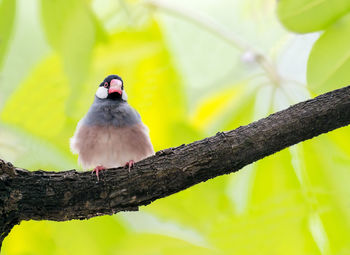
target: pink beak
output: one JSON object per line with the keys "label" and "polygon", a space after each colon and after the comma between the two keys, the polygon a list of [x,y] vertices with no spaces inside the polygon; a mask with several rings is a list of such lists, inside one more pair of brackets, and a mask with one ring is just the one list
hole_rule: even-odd
{"label": "pink beak", "polygon": [[108,91],[108,94],[114,93],[118,93],[118,94],[122,95],[122,83],[121,81],[117,79],[112,79],[110,83],[110,87]]}

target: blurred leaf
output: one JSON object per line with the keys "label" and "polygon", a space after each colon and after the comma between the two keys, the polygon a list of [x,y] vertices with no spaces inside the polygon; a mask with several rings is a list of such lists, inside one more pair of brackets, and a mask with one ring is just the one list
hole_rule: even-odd
{"label": "blurred leaf", "polygon": [[57,222],[49,222],[50,226],[53,230],[53,236],[58,249],[62,254],[83,254],[87,255],[89,254],[93,255],[98,254],[113,254],[118,247],[127,235],[129,231],[124,227],[116,217],[110,216],[104,216],[100,217],[96,217],[88,220],[75,220],[63,223]]}
{"label": "blurred leaf", "polygon": [[4,0],[0,1],[0,70],[2,68],[8,47],[8,46],[11,41],[10,39],[14,25],[15,16],[16,8],[16,0]]}
{"label": "blurred leaf", "polygon": [[209,232],[216,228],[215,218],[218,216],[219,220],[226,215],[232,215],[234,211],[234,208],[230,206],[230,201],[225,191],[229,176],[221,176],[195,186],[170,196],[157,201],[148,206],[143,208],[144,211],[157,215],[161,219],[170,219],[175,220],[182,225],[190,226],[201,233],[205,238]]}
{"label": "blurred leaf", "polygon": [[[25,77],[42,58],[47,55],[50,50],[45,40],[40,22],[40,18],[38,14],[38,1],[18,1],[14,0],[11,2],[16,3],[16,12],[14,32],[10,39],[10,44],[6,54],[4,64],[0,71],[0,112],[7,99],[17,88]],[[6,19],[7,14],[4,16],[0,16],[0,19],[5,17]],[[5,23],[1,22],[0,26]]]}
{"label": "blurred leaf", "polygon": [[61,46],[62,56],[66,74],[68,75],[71,84],[73,88],[80,84],[82,84],[86,78],[86,74],[89,69],[92,52],[95,41],[95,27],[94,25],[96,21],[94,21],[88,11],[84,6],[79,6],[75,12],[70,14],[65,28],[62,32],[61,42]]}
{"label": "blurred leaf", "polygon": [[350,141],[350,131],[349,127],[344,127],[346,128],[341,128],[339,129],[335,132],[331,132],[328,134],[332,141],[333,142],[335,143],[336,147],[342,150],[342,152],[348,155],[348,158],[350,158],[350,147],[348,141]]}
{"label": "blurred leaf", "polygon": [[[290,156],[287,149],[278,153],[268,157],[254,164],[254,183],[248,197],[246,209],[243,213],[235,214],[221,214],[221,217],[215,217],[215,227],[210,234],[210,240],[221,250],[228,254],[318,254],[318,251],[307,228],[305,221],[305,216],[308,212],[308,205],[305,201],[300,191],[298,182],[293,170]],[[287,249],[291,243],[293,244],[293,249]],[[238,171],[237,175],[243,174]]]}
{"label": "blurred leaf", "polygon": [[171,134],[171,136],[169,140],[169,143],[173,146],[178,146],[182,144],[187,144],[192,142],[198,140],[202,139],[206,137],[205,133],[202,132],[192,125],[192,123],[188,123],[188,121],[185,120],[181,121],[172,123],[169,127],[169,134]]}
{"label": "blurred leaf", "polygon": [[108,34],[106,30],[104,29],[103,25],[98,18],[97,16],[92,13],[91,16],[92,14],[93,23],[94,21],[95,33],[96,41],[97,43],[102,42],[104,43],[107,42],[108,38]]}
{"label": "blurred leaf", "polygon": [[259,92],[258,88],[246,86],[248,87],[234,100],[232,100],[231,104],[227,108],[223,115],[219,116],[217,123],[216,129],[214,125],[212,128],[212,132],[215,132],[215,130],[231,130],[236,128],[242,125],[246,125],[250,123],[253,119],[254,115],[254,107],[256,98],[256,94]]}
{"label": "blurred leaf", "polygon": [[301,33],[305,33],[317,31],[322,30],[326,28],[333,23],[339,18],[350,10],[350,2],[347,0],[281,0],[278,4],[278,15],[281,22],[289,29],[295,32]]}
{"label": "blurred leaf", "polygon": [[53,230],[50,226],[46,221],[37,222],[33,221],[22,221],[20,225],[16,225],[11,231],[9,235],[4,240],[2,252],[9,255],[21,255],[23,254],[28,255],[51,254],[55,254],[55,242],[53,236]]}
{"label": "blurred leaf", "polygon": [[[309,187],[308,192],[310,199],[310,204],[314,210],[318,212],[324,228],[324,232],[323,236],[326,236],[329,242],[330,254],[339,254],[343,251],[349,249],[349,245],[347,241],[350,237],[349,229],[350,227],[350,211],[348,199],[350,194],[348,182],[350,176],[349,167],[350,161],[348,155],[344,153],[334,144],[329,135],[326,135],[310,141],[303,143],[303,150],[302,155],[304,155],[304,167],[307,171],[309,180]],[[333,132],[337,134],[338,130]]]}
{"label": "blurred leaf", "polygon": [[65,139],[59,136],[65,131],[65,123],[66,119],[65,110],[65,101],[68,97],[69,91],[67,80],[62,74],[62,65],[58,56],[52,56],[41,63],[21,85],[7,102],[0,116],[0,119],[6,123],[14,125],[23,129],[32,134],[52,142],[62,148],[68,148],[68,137]]}
{"label": "blurred leaf", "polygon": [[122,220],[129,229],[138,233],[149,233],[163,235],[174,238],[183,240],[192,244],[204,247],[208,247],[209,246],[206,240],[196,231],[188,226],[179,224],[171,220],[163,220],[150,214],[143,211],[136,212],[126,212],[120,213],[116,215],[117,218]]}
{"label": "blurred leaf", "polygon": [[350,83],[350,49],[349,47],[350,41],[348,36],[343,36],[350,33],[350,15],[347,15],[327,30],[316,42],[310,54],[307,69],[307,76],[308,84],[313,91],[317,94],[319,94],[342,87]]}
{"label": "blurred leaf", "polygon": [[64,70],[68,78],[71,87],[70,96],[66,104],[66,114],[70,115],[69,109],[75,107],[75,96],[79,91],[80,87],[87,79],[87,74],[89,71],[93,48],[96,41],[96,28],[100,36],[102,27],[98,24],[98,20],[94,17],[90,8],[89,1],[85,0],[77,0],[71,1],[69,5],[62,1],[51,1],[41,0],[42,8],[42,14],[44,27],[48,40],[54,49],[60,53],[63,61]]}
{"label": "blurred leaf", "polygon": [[201,254],[220,254],[220,253],[208,248],[197,246],[185,241],[163,235],[134,233],[126,230],[118,221],[116,217],[106,216],[81,221],[77,220],[67,222],[29,221],[24,221],[13,229],[8,237],[5,239],[3,252],[6,254],[17,255],[23,254],[32,255],[65,254],[83,254],[87,255],[104,254],[124,254],[129,255],[136,254],[149,255],[158,254],[177,254],[187,252],[192,255]]}
{"label": "blurred leaf", "polygon": [[229,130],[233,129],[241,125],[247,124],[252,120],[255,96],[258,90],[254,87],[249,86],[245,81],[237,84],[229,86],[220,90],[218,90],[206,97],[201,99],[195,109],[192,120],[194,126],[210,134],[212,134],[218,131]]}
{"label": "blurred leaf", "polygon": [[235,209],[235,213],[238,215],[246,213],[251,196],[254,180],[256,170],[254,164],[245,167],[234,175],[230,175],[230,179],[226,188],[226,192],[230,199]]}
{"label": "blurred leaf", "polygon": [[72,0],[69,6],[63,1],[55,0],[51,1],[41,0],[41,12],[43,27],[48,41],[53,48],[60,51],[64,32],[67,26],[71,23],[69,19],[70,17],[74,13],[76,9],[79,9],[79,3],[83,2],[79,0]]}
{"label": "blurred leaf", "polygon": [[314,240],[318,247],[322,255],[323,254],[330,254],[329,247],[329,242],[327,234],[324,228],[324,225],[321,218],[320,218],[319,214],[315,213],[310,215],[309,220],[309,228]]}
{"label": "blurred leaf", "polygon": [[197,128],[206,128],[210,125],[213,125],[213,123],[219,116],[223,112],[225,112],[228,106],[242,93],[242,86],[229,86],[228,88],[217,91],[213,94],[208,95],[207,97],[202,99],[198,104],[195,110],[194,115],[192,120]]}
{"label": "blurred leaf", "polygon": [[122,226],[116,218],[111,216],[102,216],[86,220],[75,220],[67,222],[35,221],[23,221],[20,225],[15,227],[7,238],[4,244],[4,252],[11,255],[30,254],[37,255],[60,254],[83,254],[87,255],[104,254],[112,254],[116,249],[127,233],[126,229]]}
{"label": "blurred leaf", "polygon": [[124,255],[163,255],[176,255],[181,254],[202,255],[211,254],[213,255],[222,253],[213,249],[197,246],[181,240],[165,236],[153,234],[134,234],[129,236],[122,244],[113,254]]}
{"label": "blurred leaf", "polygon": [[70,95],[66,104],[66,114],[72,117],[70,109],[75,108],[76,106],[76,96],[81,89],[83,84],[88,78],[87,72],[89,72],[93,49],[95,42],[95,28],[96,20],[93,20],[88,11],[82,6],[76,10],[76,12],[71,14],[70,23],[64,31],[62,35],[62,50],[61,54],[63,61],[64,70],[68,78],[71,89],[70,91]]}
{"label": "blurred leaf", "polygon": [[76,160],[74,160],[72,156],[68,157],[65,151],[60,150],[48,140],[39,138],[20,128],[13,125],[5,125],[1,122],[0,129],[2,136],[0,136],[0,158],[5,159],[11,162],[15,165],[30,170],[44,169],[47,170],[56,171],[62,169],[72,169],[76,164]]}

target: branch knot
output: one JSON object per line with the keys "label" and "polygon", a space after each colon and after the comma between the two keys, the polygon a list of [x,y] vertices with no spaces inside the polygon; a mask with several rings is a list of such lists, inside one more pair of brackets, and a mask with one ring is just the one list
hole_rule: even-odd
{"label": "branch knot", "polygon": [[12,177],[16,175],[16,171],[14,165],[13,167],[12,163],[5,161],[0,159],[0,178],[1,180],[4,175],[10,176]]}

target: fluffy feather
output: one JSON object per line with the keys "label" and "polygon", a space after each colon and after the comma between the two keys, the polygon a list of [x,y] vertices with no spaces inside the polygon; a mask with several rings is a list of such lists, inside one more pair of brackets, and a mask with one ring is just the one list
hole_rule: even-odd
{"label": "fluffy feather", "polygon": [[101,165],[107,168],[118,167],[123,165],[130,160],[132,160],[136,162],[154,154],[154,151],[149,137],[147,128],[141,123],[140,123],[126,127],[102,126],[89,126],[83,125],[78,128],[75,135],[71,140],[71,150],[79,154],[79,162],[85,170],[91,168]]}
{"label": "fluffy feather", "polygon": [[107,98],[108,94],[108,89],[103,87],[99,87],[96,92],[96,96],[101,99],[103,99]]}
{"label": "fluffy feather", "polygon": [[150,140],[148,129],[142,122],[140,116],[137,111],[132,108],[126,101],[118,100],[102,99],[96,96],[94,102],[86,115],[78,124],[75,133],[70,142],[72,152],[79,154],[79,162],[84,169],[92,168],[100,165],[109,168],[123,166],[127,162],[131,160],[136,162],[154,154],[153,147]]}
{"label": "fluffy feather", "polygon": [[125,101],[127,101],[128,98],[126,93],[124,90],[122,94],[122,99]]}

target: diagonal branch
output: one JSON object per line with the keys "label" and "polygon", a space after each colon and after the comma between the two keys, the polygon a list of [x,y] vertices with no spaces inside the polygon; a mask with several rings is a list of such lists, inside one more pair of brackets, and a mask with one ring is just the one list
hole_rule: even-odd
{"label": "diagonal branch", "polygon": [[85,219],[96,216],[115,213],[120,211],[137,210],[139,206],[146,205],[157,199],[168,196],[196,184],[217,176],[234,172],[249,164],[292,145],[346,125],[350,124],[350,86],[344,88],[327,93],[310,100],[302,102],[268,117],[228,132],[220,132],[213,136],[190,144],[164,150],[136,164],[130,174],[126,169],[120,168],[107,170],[102,173],[99,181],[89,172],[78,172],[74,170],[56,172],[36,171],[32,172],[22,169],[16,168],[9,163],[0,160],[0,243],[14,226],[22,220],[46,220],[63,221],[73,219]]}

